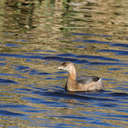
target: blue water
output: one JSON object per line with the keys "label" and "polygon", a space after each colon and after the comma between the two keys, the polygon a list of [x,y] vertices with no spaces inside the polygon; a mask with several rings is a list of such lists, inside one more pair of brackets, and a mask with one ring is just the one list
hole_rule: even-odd
{"label": "blue water", "polygon": [[[105,57],[102,53],[102,56],[92,55],[84,55],[68,53],[59,54],[55,52],[51,54],[48,50],[47,53],[42,55],[35,53],[31,54],[21,53],[1,53],[0,55],[1,59],[1,63],[6,63],[1,65],[0,81],[1,91],[1,97],[0,114],[2,121],[9,120],[13,121],[13,127],[21,127],[18,125],[25,125],[25,127],[59,127],[57,128],[66,127],[122,127],[126,127],[128,119],[128,100],[127,85],[128,81],[123,79],[119,80],[120,74],[124,74],[126,70],[127,72],[128,63],[121,60],[121,57]],[[87,73],[92,72],[99,72],[99,75],[102,71],[104,73],[99,76],[102,76],[105,87],[104,91],[96,92],[87,92],[71,93],[65,92],[64,87],[65,81],[63,80],[67,78],[66,72],[60,71],[57,70],[57,65],[64,61],[69,61],[74,63],[81,68],[79,68],[79,72]],[[32,67],[32,63],[34,65],[44,66],[45,68]],[[8,61],[13,59],[18,63]],[[23,64],[17,62],[23,59]],[[8,72],[4,71],[4,67],[8,69]],[[105,67],[106,72],[101,69]],[[115,74],[119,72],[118,76],[114,76]],[[117,52],[112,52],[118,56]],[[45,60],[45,63],[40,62]],[[97,52],[103,51],[102,49]],[[121,55],[124,57],[127,55]],[[107,73],[110,75],[105,75]],[[4,126],[4,124],[0,126]]]}
{"label": "blue water", "polygon": [[[126,9],[127,1],[117,2],[105,1],[107,2],[89,1],[83,0],[79,2],[69,1],[65,2],[53,1],[41,1],[35,0],[35,2],[9,2],[1,3],[0,16],[1,21],[0,24],[0,81],[0,128],[27,128],[31,127],[35,128],[50,128],[48,127],[57,128],[70,128],[68,127],[79,128],[124,128],[128,127],[128,71],[128,61],[127,57],[128,53],[128,41],[126,28],[127,24],[126,20],[124,18],[124,14],[127,17]],[[67,72],[58,70],[57,67],[63,62],[71,62],[76,65],[78,74],[79,76],[90,75],[102,77],[104,86],[104,90],[97,92],[77,92],[73,93],[64,91],[64,87],[67,77]]]}

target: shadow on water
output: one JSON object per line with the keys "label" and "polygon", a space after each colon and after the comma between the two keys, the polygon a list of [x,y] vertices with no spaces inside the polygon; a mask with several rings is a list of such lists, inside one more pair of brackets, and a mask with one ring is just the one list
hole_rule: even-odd
{"label": "shadow on water", "polygon": [[[104,90],[96,92],[68,92],[60,90],[50,91],[49,91],[46,89],[39,88],[35,88],[36,90],[37,91],[27,90],[24,91],[32,91],[32,95],[33,94],[39,95],[45,97],[55,98],[62,99],[60,98],[66,99],[70,99],[68,100],[73,99],[78,101],[80,100],[82,102],[94,101],[100,101],[109,102],[107,101],[113,102],[111,101],[115,102],[119,99],[114,99],[114,97],[112,98],[111,96],[127,96],[128,94],[126,93],[115,93],[109,92]],[[37,98],[36,101],[38,102]],[[22,90],[24,90],[23,88]]]}

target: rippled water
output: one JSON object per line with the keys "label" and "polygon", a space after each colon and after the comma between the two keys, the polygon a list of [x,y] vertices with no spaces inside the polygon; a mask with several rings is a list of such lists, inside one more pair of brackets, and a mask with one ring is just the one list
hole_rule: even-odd
{"label": "rippled water", "polygon": [[[54,1],[46,0],[34,0],[30,2],[26,0],[20,1],[4,0],[0,2],[1,6],[0,11],[0,88],[0,127],[15,128],[26,128],[33,127],[31,128],[49,127],[64,128],[68,127],[83,128],[100,128],[98,127],[111,128],[117,127],[126,128],[128,125],[128,60],[128,33],[127,26],[128,28],[127,16],[128,18],[127,0],[118,1],[110,0],[106,1],[102,0],[65,0],[65,2],[52,0]],[[102,77],[105,87],[104,91],[94,92],[69,93],[64,91],[64,87],[67,76],[67,73],[63,71],[58,71],[57,68],[64,61],[69,61],[76,64],[79,75],[96,75]]]}

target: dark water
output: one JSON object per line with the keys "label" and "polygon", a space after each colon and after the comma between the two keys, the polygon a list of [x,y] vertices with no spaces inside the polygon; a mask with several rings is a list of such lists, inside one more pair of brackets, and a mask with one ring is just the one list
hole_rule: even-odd
{"label": "dark water", "polygon": [[[0,10],[0,86],[0,128],[35,128],[46,127],[67,128],[71,127],[78,128],[112,128],[119,127],[124,128],[128,127],[128,28],[128,18],[127,0],[118,1],[110,0],[106,1],[102,0],[65,0],[64,2],[57,0],[34,0],[30,1],[24,0],[19,1],[17,0],[4,0],[0,2],[1,7]],[[69,61],[76,64],[79,75],[96,75],[103,78],[105,89],[105,91],[95,92],[68,93],[64,91],[64,86],[67,76],[67,72],[58,71],[57,68],[64,61]]]}

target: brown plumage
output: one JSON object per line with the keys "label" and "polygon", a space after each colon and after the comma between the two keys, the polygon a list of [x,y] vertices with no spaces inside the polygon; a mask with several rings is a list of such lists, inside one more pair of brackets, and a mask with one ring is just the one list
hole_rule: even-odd
{"label": "brown plumage", "polygon": [[75,65],[73,63],[69,62],[66,62],[62,63],[60,67],[57,68],[61,70],[66,70],[68,73],[68,78],[66,83],[65,88],[67,91],[91,91],[102,90],[103,88],[102,81],[101,83],[101,78],[100,78],[96,76],[85,76],[85,77],[81,79],[77,79],[76,70]]}

